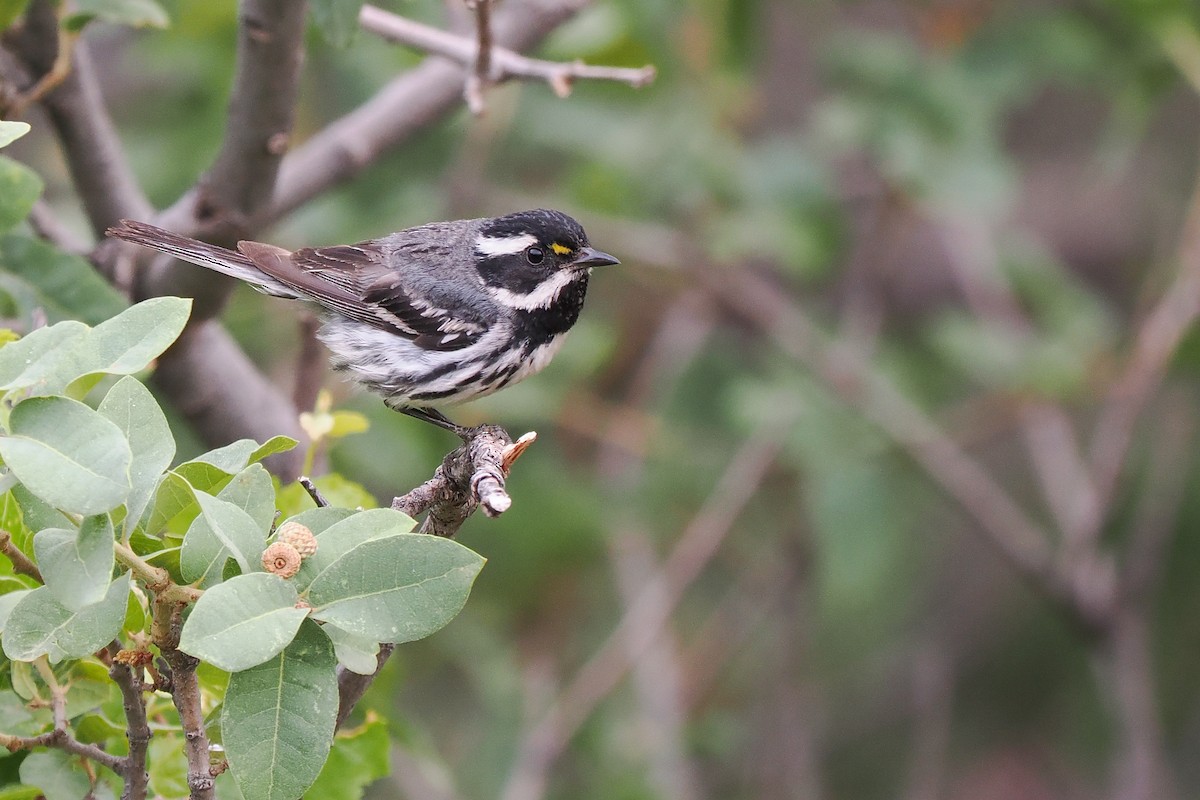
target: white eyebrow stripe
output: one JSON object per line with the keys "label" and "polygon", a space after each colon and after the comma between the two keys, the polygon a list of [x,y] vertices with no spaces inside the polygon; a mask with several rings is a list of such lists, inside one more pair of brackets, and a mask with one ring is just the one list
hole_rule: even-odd
{"label": "white eyebrow stripe", "polygon": [[478,253],[486,256],[509,255],[518,253],[530,246],[537,243],[536,237],[531,234],[521,234],[516,236],[500,237],[479,236],[476,241],[475,248]]}

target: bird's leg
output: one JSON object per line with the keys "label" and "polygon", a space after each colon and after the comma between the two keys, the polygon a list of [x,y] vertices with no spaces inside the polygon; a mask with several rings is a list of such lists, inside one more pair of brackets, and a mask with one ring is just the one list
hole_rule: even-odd
{"label": "bird's leg", "polygon": [[451,421],[436,409],[405,406],[395,409],[407,415],[452,432],[465,442],[469,439],[474,429],[459,425]]}

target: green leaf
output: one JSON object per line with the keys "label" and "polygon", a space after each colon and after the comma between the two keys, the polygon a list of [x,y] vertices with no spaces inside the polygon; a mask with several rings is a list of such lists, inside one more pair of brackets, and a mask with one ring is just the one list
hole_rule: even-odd
{"label": "green leaf", "polygon": [[46,800],[80,800],[91,792],[91,784],[86,773],[81,767],[77,758],[59,750],[45,750],[30,754],[22,762],[19,769],[19,775],[22,783],[40,788]]}
{"label": "green leaf", "polygon": [[338,662],[351,671],[361,675],[371,675],[379,668],[377,657],[380,645],[373,639],[346,631],[332,624],[327,624],[322,627],[333,643]]}
{"label": "green leaf", "polygon": [[0,232],[6,231],[25,219],[43,190],[42,180],[35,172],[22,164],[4,156],[0,156]]}
{"label": "green leaf", "polygon": [[156,297],[142,301],[94,328],[89,340],[97,360],[94,371],[112,374],[130,374],[144,369],[176,340],[186,324],[191,310],[191,300],[177,297]]}
{"label": "green leaf", "polygon": [[485,562],[481,556],[451,540],[420,534],[399,534],[365,542],[345,553],[318,575],[308,587],[307,599],[313,607],[312,616],[376,641],[401,643],[425,637],[445,626],[463,607],[474,580]]}
{"label": "green leaf", "polygon": [[11,390],[35,386],[54,374],[66,351],[73,348],[87,336],[89,329],[82,323],[70,319],[48,327],[36,329],[18,341],[10,343],[0,349],[0,390]]}
{"label": "green leaf", "polygon": [[23,309],[42,308],[50,320],[77,319],[89,325],[96,325],[118,314],[128,306],[127,302],[94,268],[88,261],[80,256],[64,252],[41,240],[16,233],[0,236],[0,287],[19,299]]}
{"label": "green leaf", "polygon": [[94,19],[135,28],[152,27],[161,29],[169,26],[170,22],[168,15],[154,0],[76,0],[73,13],[64,19],[63,24],[69,31],[79,31],[89,22]]}
{"label": "green leaf", "polygon": [[211,533],[238,563],[244,574],[261,569],[260,560],[265,546],[266,526],[260,527],[250,515],[241,507],[198,490],[195,495],[201,510],[201,516]]}
{"label": "green leaf", "polygon": [[19,736],[35,736],[52,725],[51,710],[44,706],[35,709],[30,707],[16,692],[3,689],[0,693],[0,719],[4,720],[4,733]]}
{"label": "green leaf", "polygon": [[113,531],[108,515],[97,515],[85,518],[80,528],[53,528],[40,531],[33,537],[36,559],[46,584],[57,601],[69,610],[76,611],[103,599],[109,587],[114,562]]}
{"label": "green leaf", "polygon": [[111,584],[105,597],[99,602],[73,613],[57,602],[47,587],[37,588],[24,597],[13,610],[0,640],[6,655],[13,660],[31,661],[46,653],[52,663],[65,658],[79,658],[90,654],[111,642],[120,630],[125,614],[129,589],[129,574],[125,573]]}
{"label": "green leaf", "polygon": [[[31,127],[28,123],[21,121],[10,121],[0,120],[0,148],[4,147],[30,132]],[[23,9],[28,0],[0,0],[0,31],[7,27]]]}
{"label": "green leaf", "polygon": [[45,397],[26,400],[15,407],[9,416],[12,435],[0,437],[0,457],[29,491],[52,506],[70,512],[87,515],[106,512],[121,504],[130,491],[130,468],[132,457],[129,444],[120,429],[112,422],[82,403],[62,397]]}
{"label": "green leaf", "polygon": [[299,597],[294,586],[286,580],[270,573],[258,572],[235,577],[205,591],[183,626],[179,649],[229,672],[248,669],[276,656],[290,643],[308,611],[295,607]]}
{"label": "green leaf", "polygon": [[181,534],[186,531],[199,510],[195,500],[193,489],[189,481],[174,472],[166,473],[156,487],[148,516],[142,528],[145,534],[152,537],[158,537],[168,530]]}
{"label": "green leaf", "polygon": [[129,443],[132,455],[130,474],[132,487],[126,502],[125,531],[132,531],[153,496],[164,471],[168,468],[175,454],[175,443],[165,416],[149,390],[133,377],[127,376],[122,378],[111,388],[98,408],[99,413],[115,423],[125,435]]}
{"label": "green leaf", "polygon": [[1,634],[13,609],[22,598],[33,589],[18,589],[20,590],[10,591],[0,596],[0,632]]}
{"label": "green leaf", "polygon": [[[312,509],[293,518],[297,522],[307,525],[318,537],[318,548],[316,552],[304,560],[294,580],[300,591],[304,591],[314,579],[349,551],[366,541],[411,532],[416,522],[406,515],[390,509],[372,509],[360,512],[346,512],[350,515],[335,523],[323,522],[332,518],[330,512],[335,510],[332,506],[321,509]],[[325,523],[319,528],[309,523],[309,519]]]}
{"label": "green leaf", "polygon": [[[217,494],[219,499],[245,511],[255,528],[253,536],[247,535],[246,543],[257,549],[259,557],[274,515],[274,490],[270,476],[260,464],[252,464],[237,475]],[[226,560],[232,552],[218,536],[207,516],[202,515],[195,519],[184,538],[180,562],[181,573],[186,581],[193,582],[204,579],[203,585],[209,585],[210,578],[219,579]],[[243,572],[254,571],[243,568]]]}
{"label": "green leaf", "polygon": [[340,730],[335,737],[332,750],[319,776],[306,796],[325,800],[360,800],[368,785],[388,775],[390,771],[389,756],[390,746],[387,721],[372,714],[364,724],[352,730]]}
{"label": "green leaf", "polygon": [[241,439],[223,447],[212,450],[177,467],[190,481],[192,476],[185,471],[189,466],[198,464],[209,465],[229,475],[234,475],[249,465],[276,453],[289,450],[296,446],[296,440],[283,436],[277,436],[260,445],[252,439]]}
{"label": "green leaf", "polygon": [[243,796],[260,800],[292,800],[306,794],[323,767],[332,743],[338,704],[336,661],[331,643],[318,626],[307,620],[288,647],[264,664],[231,675],[222,712],[222,736],[228,762]]}
{"label": "green leaf", "polygon": [[364,0],[313,0],[310,4],[314,22],[326,40],[335,47],[344,48],[353,42],[359,28],[358,17]]}
{"label": "green leaf", "polygon": [[297,446],[298,442],[297,440],[287,436],[277,435],[267,441],[253,450],[248,459],[250,463],[255,463],[278,453],[289,451]]}
{"label": "green leaf", "polygon": [[165,798],[182,798],[190,796],[190,788],[187,782],[187,760],[181,757],[184,745],[182,736],[176,732],[169,734],[163,731],[159,731],[151,738],[148,749],[148,773],[151,796]]}
{"label": "green leaf", "polygon": [[332,426],[329,433],[330,438],[339,438],[367,431],[369,427],[369,422],[366,416],[358,412],[345,410],[339,410],[332,413]]}
{"label": "green leaf", "polygon": [[74,663],[69,671],[66,682],[68,691],[66,697],[68,719],[74,719],[99,708],[116,694],[116,688],[109,676],[107,668],[94,659],[85,659]]}

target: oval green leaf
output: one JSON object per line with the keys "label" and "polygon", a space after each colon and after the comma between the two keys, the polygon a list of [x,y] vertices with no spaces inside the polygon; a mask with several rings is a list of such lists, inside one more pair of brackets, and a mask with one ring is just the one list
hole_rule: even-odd
{"label": "oval green leaf", "polygon": [[203,594],[183,626],[179,649],[229,672],[235,672],[256,666],[278,655],[291,642],[308,611],[295,607],[299,597],[293,585],[276,575],[259,572],[235,577],[211,588]]}
{"label": "oval green leaf", "polygon": [[175,455],[175,442],[164,414],[149,390],[133,377],[127,376],[120,379],[109,391],[97,410],[121,429],[130,445],[132,460],[130,470],[131,490],[126,502],[125,531],[132,531],[154,494],[162,474],[169,466]]}
{"label": "oval green leaf", "polygon": [[227,759],[243,796],[263,800],[293,800],[304,795],[320,773],[332,745],[338,704],[336,662],[332,644],[318,626],[306,620],[291,643],[274,657],[260,665],[231,675],[223,706],[221,728]]}
{"label": "oval green leaf", "polygon": [[475,578],[485,562],[481,556],[451,540],[422,534],[398,534],[365,542],[345,553],[316,577],[308,587],[307,598],[313,609],[313,617],[336,625],[350,632],[382,642],[400,643],[423,638],[445,626],[463,607]]}
{"label": "oval green leaf", "polygon": [[43,183],[38,174],[21,163],[0,155],[0,232],[8,230],[26,218],[43,189]]}
{"label": "oval green leaf", "polygon": [[45,583],[57,601],[69,610],[76,611],[103,599],[109,587],[114,562],[113,529],[107,515],[96,515],[84,519],[80,528],[54,528],[41,530],[34,537],[34,552]]}
{"label": "oval green leaf", "polygon": [[122,504],[131,489],[130,470],[132,455],[129,444],[121,430],[111,421],[82,403],[63,397],[30,398],[14,407],[10,417],[11,435],[0,437],[0,457],[29,491],[53,507],[70,512],[87,515],[106,512]]}
{"label": "oval green leaf", "polygon": [[111,584],[100,602],[72,612],[57,601],[47,587],[39,587],[23,597],[12,611],[0,639],[5,654],[12,660],[31,661],[46,654],[52,662],[89,655],[108,644],[119,632],[124,620],[129,592],[129,574],[125,573]]}

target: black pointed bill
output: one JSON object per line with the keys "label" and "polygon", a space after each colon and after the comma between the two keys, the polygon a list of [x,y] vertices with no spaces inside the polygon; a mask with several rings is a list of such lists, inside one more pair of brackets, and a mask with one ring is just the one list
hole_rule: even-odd
{"label": "black pointed bill", "polygon": [[572,262],[572,266],[589,268],[593,267],[615,265],[620,263],[618,259],[608,254],[590,247],[585,247],[580,250],[576,259]]}

